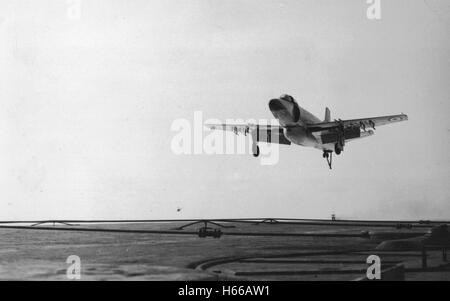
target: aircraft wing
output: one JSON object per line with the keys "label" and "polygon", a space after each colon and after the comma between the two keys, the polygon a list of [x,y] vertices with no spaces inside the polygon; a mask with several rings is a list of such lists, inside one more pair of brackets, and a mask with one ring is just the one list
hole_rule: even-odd
{"label": "aircraft wing", "polygon": [[267,125],[247,124],[207,124],[204,126],[212,130],[220,130],[233,132],[237,135],[241,133],[245,135],[251,134],[254,141],[290,145],[291,143],[284,135],[282,126]]}
{"label": "aircraft wing", "polygon": [[307,127],[311,132],[319,132],[337,128],[343,125],[344,129],[357,127],[362,129],[371,128],[375,129],[376,127],[392,123],[408,120],[408,116],[404,114],[394,115],[377,117],[356,119],[348,120],[336,120],[331,122],[327,122],[312,124],[308,124]]}

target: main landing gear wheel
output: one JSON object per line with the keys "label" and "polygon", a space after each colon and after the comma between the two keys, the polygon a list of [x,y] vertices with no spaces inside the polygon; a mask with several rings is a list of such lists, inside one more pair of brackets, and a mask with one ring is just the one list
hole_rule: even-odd
{"label": "main landing gear wheel", "polygon": [[258,157],[260,154],[260,149],[258,145],[257,144],[253,144],[252,149],[253,155],[254,157]]}
{"label": "main landing gear wheel", "polygon": [[324,157],[327,161],[329,168],[332,169],[332,151],[329,151],[325,150],[323,154],[323,159]]}

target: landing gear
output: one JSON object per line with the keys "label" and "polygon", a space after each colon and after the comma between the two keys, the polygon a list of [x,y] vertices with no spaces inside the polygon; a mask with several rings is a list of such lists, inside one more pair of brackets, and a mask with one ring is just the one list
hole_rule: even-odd
{"label": "landing gear", "polygon": [[336,130],[337,138],[337,142],[335,145],[335,153],[339,156],[344,149],[345,141],[345,129],[342,120],[338,120],[338,126]]}
{"label": "landing gear", "polygon": [[258,157],[260,154],[260,150],[259,146],[255,143],[252,145],[252,149],[253,155],[254,157]]}
{"label": "landing gear", "polygon": [[324,157],[327,161],[329,168],[332,169],[332,151],[325,150],[323,153],[323,159]]}
{"label": "landing gear", "polygon": [[[337,123],[335,130],[331,132],[332,134],[336,135],[336,141],[334,145],[334,152],[336,155],[340,155],[344,149],[346,136],[344,135],[346,134],[344,124],[342,120],[335,120]],[[332,160],[333,150],[327,150],[329,149],[323,151],[323,159],[324,157],[327,161],[329,168],[332,169]],[[362,126],[364,125],[363,123]]]}

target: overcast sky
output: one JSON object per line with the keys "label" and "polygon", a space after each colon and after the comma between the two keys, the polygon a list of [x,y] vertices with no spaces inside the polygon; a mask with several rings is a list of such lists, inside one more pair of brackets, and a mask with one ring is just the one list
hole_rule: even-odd
{"label": "overcast sky", "polygon": [[[411,0],[381,1],[381,21],[366,18],[367,3],[362,0],[223,1],[201,0],[126,1],[108,0],[82,1],[79,19],[76,4],[64,0],[16,1],[0,0],[0,219],[95,218],[204,218],[271,217],[328,218],[334,212],[338,218],[403,219],[450,219],[449,195],[450,73],[450,0]],[[267,106],[269,100],[284,93],[294,95],[300,105],[323,119],[325,105],[331,109],[332,118],[355,118],[404,113],[409,115],[409,121],[382,127],[372,137],[349,143],[341,156],[334,158],[334,169],[330,172],[320,151],[298,146],[281,146],[279,164],[264,167],[259,160],[247,155],[176,155],[171,151],[172,123],[177,117],[193,121],[194,111],[202,111],[205,118],[273,118]]]}

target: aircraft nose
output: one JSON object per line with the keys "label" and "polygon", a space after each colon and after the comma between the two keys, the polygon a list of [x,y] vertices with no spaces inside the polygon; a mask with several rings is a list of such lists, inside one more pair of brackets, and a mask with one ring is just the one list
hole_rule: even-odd
{"label": "aircraft nose", "polygon": [[282,103],[279,99],[272,99],[269,103],[269,107],[272,112],[275,112],[280,111],[285,109],[284,105]]}

